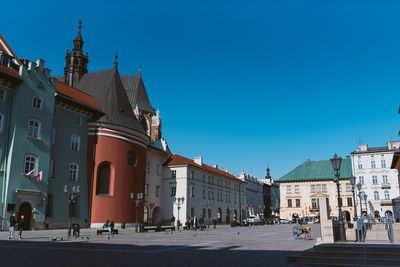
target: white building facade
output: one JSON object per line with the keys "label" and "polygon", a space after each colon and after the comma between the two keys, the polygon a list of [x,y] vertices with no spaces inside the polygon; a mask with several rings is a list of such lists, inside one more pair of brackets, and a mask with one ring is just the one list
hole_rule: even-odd
{"label": "white building facade", "polygon": [[241,180],[226,171],[204,164],[201,157],[197,157],[193,160],[177,155],[172,155],[164,165],[162,173],[163,178],[162,191],[162,222],[165,223],[169,221],[172,216],[183,225],[195,216],[198,218],[203,215],[205,222],[211,222],[214,217],[218,220],[218,223],[230,223],[234,219],[242,220],[240,212],[245,213],[246,209],[245,192],[245,183]]}
{"label": "white building facade", "polygon": [[247,216],[258,216],[261,220],[263,217],[265,208],[263,190],[263,182],[258,179],[254,176],[249,174],[242,171],[238,178],[245,182],[245,186],[246,204],[247,202],[246,208]]}
{"label": "white building facade", "polygon": [[[367,197],[367,203],[363,200],[361,204],[363,212],[367,212],[376,217],[384,217],[386,212],[392,215],[396,218],[400,218],[400,214],[394,213],[393,200],[400,196],[398,170],[391,168],[394,152],[400,148],[400,141],[388,141],[386,147],[379,147],[369,148],[367,144],[360,145],[358,149],[351,153],[353,169],[353,174],[356,178],[356,184],[360,183],[362,186],[362,191],[366,193]],[[356,192],[356,207],[359,212],[360,210],[360,200],[358,196],[358,192]]]}

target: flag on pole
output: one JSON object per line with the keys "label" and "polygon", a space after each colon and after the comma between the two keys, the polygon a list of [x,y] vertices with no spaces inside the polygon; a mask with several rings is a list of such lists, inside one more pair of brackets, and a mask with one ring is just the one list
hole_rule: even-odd
{"label": "flag on pole", "polygon": [[42,175],[42,171],[39,171],[37,174],[37,181],[42,181],[43,176]]}
{"label": "flag on pole", "polygon": [[33,174],[35,170],[36,169],[33,169],[24,175],[29,176]]}

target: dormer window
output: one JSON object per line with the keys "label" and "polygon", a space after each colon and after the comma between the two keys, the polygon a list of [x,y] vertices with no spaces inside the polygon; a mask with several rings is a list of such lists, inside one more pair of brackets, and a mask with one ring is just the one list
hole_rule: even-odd
{"label": "dormer window", "polygon": [[11,67],[10,65],[12,58],[12,57],[6,54],[0,52],[0,65],[2,65],[9,68]]}

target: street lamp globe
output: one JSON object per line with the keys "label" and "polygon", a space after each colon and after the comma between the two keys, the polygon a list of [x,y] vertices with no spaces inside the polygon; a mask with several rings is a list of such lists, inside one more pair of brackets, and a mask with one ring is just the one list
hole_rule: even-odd
{"label": "street lamp globe", "polygon": [[354,176],[352,176],[348,179],[350,179],[350,183],[352,186],[353,188],[355,185],[356,181],[356,177]]}
{"label": "street lamp globe", "polygon": [[336,171],[334,172],[338,172],[340,169],[342,158],[337,156],[336,152],[334,156],[334,157],[330,159],[334,170]]}
{"label": "street lamp globe", "polygon": [[134,197],[134,193],[132,191],[130,194],[130,197],[133,201]]}
{"label": "street lamp globe", "polygon": [[355,186],[357,186],[358,191],[361,191],[362,187],[362,185],[363,184],[359,183]]}

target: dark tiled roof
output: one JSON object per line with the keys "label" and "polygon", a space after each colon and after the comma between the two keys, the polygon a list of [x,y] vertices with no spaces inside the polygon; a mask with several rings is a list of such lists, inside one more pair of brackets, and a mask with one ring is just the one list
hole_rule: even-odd
{"label": "dark tiled roof", "polygon": [[[278,179],[278,182],[295,181],[325,180],[334,178],[334,171],[330,160],[324,160],[312,161],[308,160],[303,163],[290,172]],[[351,160],[350,158],[346,158],[342,160],[340,171],[340,178],[348,178],[352,175],[352,171]]]}
{"label": "dark tiled roof", "polygon": [[200,165],[196,163],[192,160],[176,154],[174,155],[173,155],[168,159],[164,165],[168,166],[181,165],[188,165],[196,167],[216,174],[221,175],[234,180],[238,182],[245,183],[244,181],[224,171],[210,166],[205,164]]}
{"label": "dark tiled roof", "polygon": [[76,87],[86,93],[93,96],[105,114],[99,121],[102,122],[106,122],[124,126],[147,135],[136,119],[131,108],[126,92],[123,85],[117,68],[116,68],[86,74],[83,76]]}
{"label": "dark tiled roof", "polygon": [[151,105],[148,96],[142,79],[140,75],[121,75],[121,79],[128,96],[132,109],[135,109],[136,105],[138,105],[139,110],[145,111],[150,113],[154,113],[154,109]]}
{"label": "dark tiled roof", "polygon": [[15,54],[6,41],[0,33],[0,38],[3,43],[4,43],[5,47],[4,48],[1,44],[0,47],[0,51],[2,51],[6,53],[6,47],[10,52],[11,54],[20,65],[22,64],[18,57]]}

